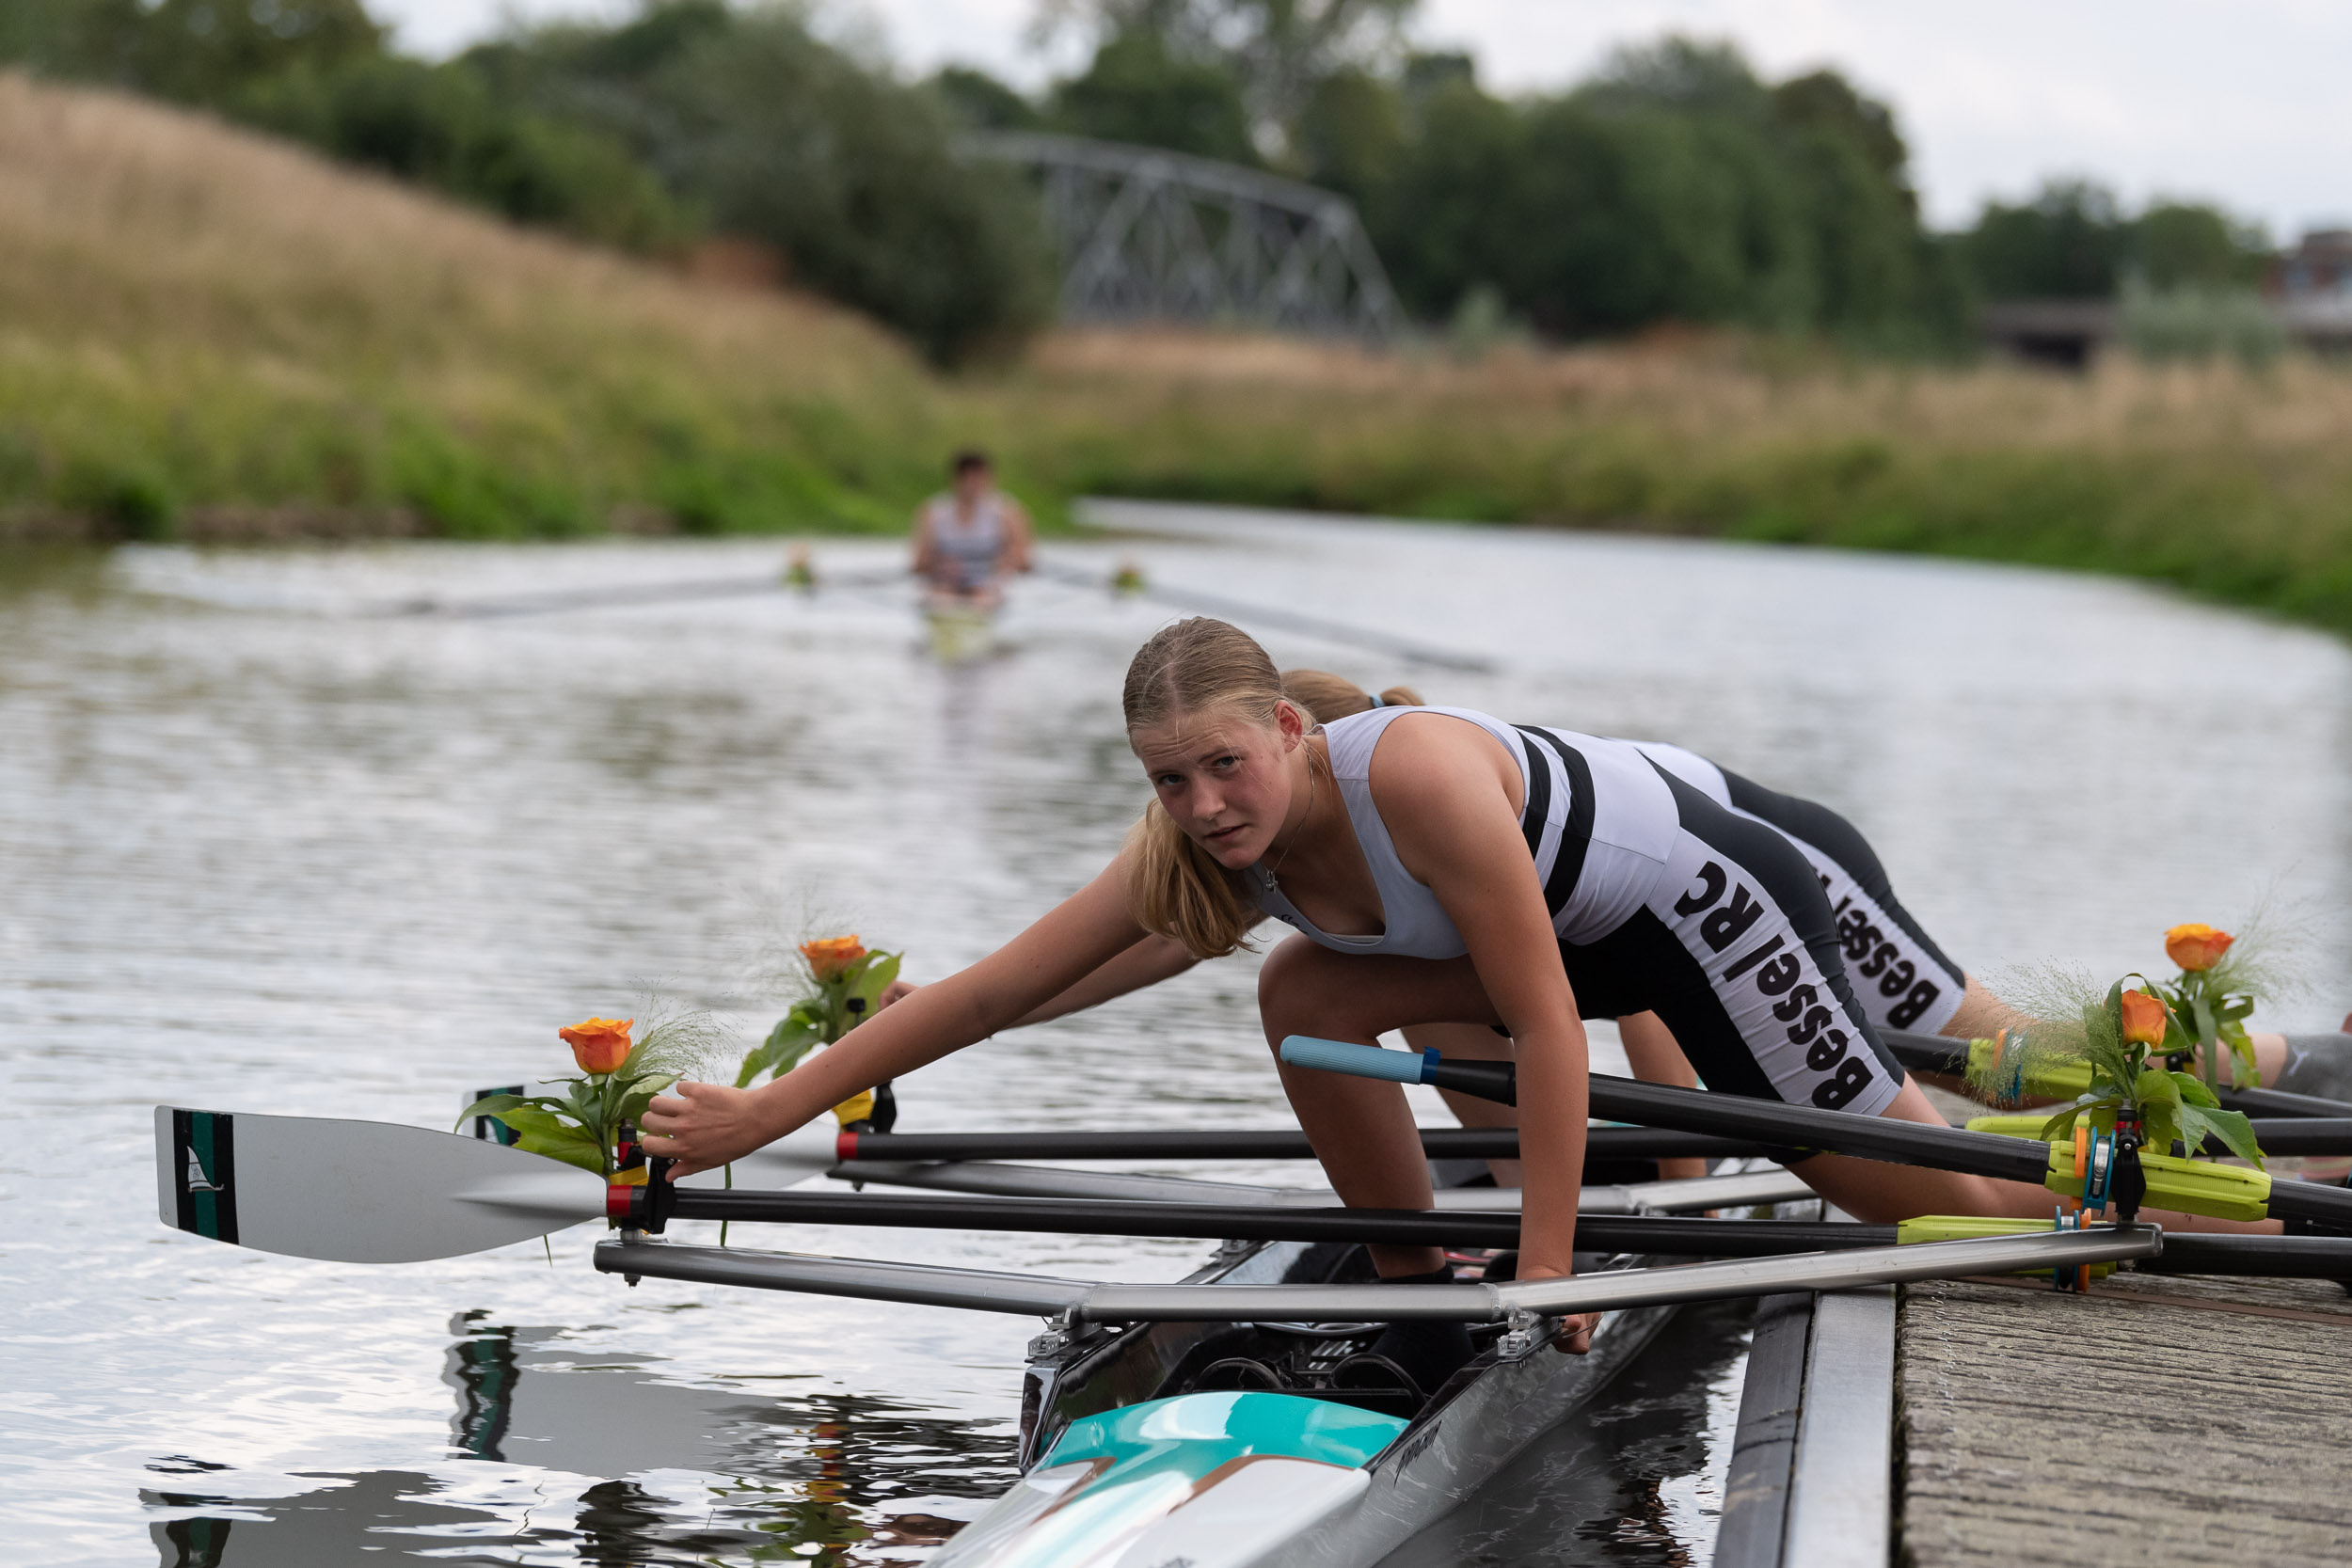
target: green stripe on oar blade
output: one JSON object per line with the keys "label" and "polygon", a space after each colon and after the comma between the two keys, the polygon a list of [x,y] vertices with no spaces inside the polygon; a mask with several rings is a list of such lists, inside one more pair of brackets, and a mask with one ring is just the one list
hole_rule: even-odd
{"label": "green stripe on oar blade", "polygon": [[524,1241],[604,1214],[606,1193],[597,1175],[515,1148],[452,1133],[379,1122],[156,1108],[157,1163],[163,1221],[180,1229],[259,1250],[338,1261],[399,1262],[456,1256]]}
{"label": "green stripe on oar blade", "polygon": [[157,1130],[162,1218],[181,1230],[233,1244],[239,1242],[235,1180],[234,1130],[230,1116],[202,1111],[172,1110],[167,1125],[159,1114]]}

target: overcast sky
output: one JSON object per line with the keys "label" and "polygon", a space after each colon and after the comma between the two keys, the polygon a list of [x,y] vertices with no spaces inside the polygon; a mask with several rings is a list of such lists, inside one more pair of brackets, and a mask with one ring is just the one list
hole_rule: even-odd
{"label": "overcast sky", "polygon": [[[2352,224],[2352,5],[2340,0],[1981,0],[1931,6],[1904,0],[1424,0],[1416,33],[1425,46],[1469,49],[1489,87],[1514,92],[1557,88],[1584,75],[1613,47],[1672,31],[1735,40],[1770,76],[1830,63],[1894,103],[1913,150],[1917,181],[1936,224],[1963,223],[1987,196],[2019,197],[2052,173],[2089,173],[2137,201],[2156,193],[2217,200],[2288,237],[2315,223]],[[875,32],[891,55],[913,71],[961,60],[1031,86],[1069,61],[1037,54],[1026,37],[1036,0],[827,0],[832,29]],[[397,23],[404,47],[438,55],[498,30],[503,17],[634,9],[626,0],[371,0],[371,9]]]}

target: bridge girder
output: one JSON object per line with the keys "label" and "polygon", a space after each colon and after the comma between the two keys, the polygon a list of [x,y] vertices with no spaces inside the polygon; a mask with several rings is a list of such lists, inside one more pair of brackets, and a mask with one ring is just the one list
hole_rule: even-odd
{"label": "bridge girder", "polygon": [[1401,325],[1401,314],[1383,269],[1350,202],[1334,193],[1240,166],[1159,150],[1042,133],[973,133],[959,144],[967,155],[1016,164],[1040,175],[1042,208],[1061,262],[1060,315],[1073,323],[1179,322],[1236,325],[1318,335],[1385,339]]}

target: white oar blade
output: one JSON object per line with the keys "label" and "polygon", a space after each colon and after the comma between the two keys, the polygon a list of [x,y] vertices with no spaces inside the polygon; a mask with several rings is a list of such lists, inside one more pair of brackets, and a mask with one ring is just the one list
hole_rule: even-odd
{"label": "white oar blade", "polygon": [[461,1256],[531,1239],[604,1214],[605,1184],[595,1173],[489,1141],[389,1123],[158,1108],[155,1114],[160,1218],[166,1226],[227,1243],[282,1255],[349,1262],[393,1263]]}

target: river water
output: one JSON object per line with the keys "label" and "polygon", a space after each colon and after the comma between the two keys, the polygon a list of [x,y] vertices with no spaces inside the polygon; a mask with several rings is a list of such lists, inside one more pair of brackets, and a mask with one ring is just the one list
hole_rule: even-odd
{"label": "river water", "polygon": [[[0,1491],[13,1561],[329,1566],[412,1555],[456,1563],[914,1562],[1007,1480],[1024,1321],[612,1279],[586,1269],[590,1231],[452,1261],[373,1269],[263,1257],[163,1230],[154,1218],[149,1107],[176,1104],[447,1125],[465,1090],[567,1068],[556,1025],[659,1005],[701,1006],[755,1038],[788,999],[784,955],[803,935],[853,929],[930,978],[977,958],[1100,867],[1145,794],[1117,720],[1123,660],[1170,610],[1045,580],[1020,589],[997,656],[952,668],[929,656],[901,587],[859,586],[896,546],[819,543],[833,589],[485,619],[385,614],[388,605],[772,573],[774,543],[606,543],[208,552],[159,547],[8,561],[0,578],[0,1081],[14,1125],[0,1164]],[[1942,944],[1980,973],[2061,956],[2108,974],[2158,963],[2165,925],[2238,919],[2265,898],[2299,932],[2312,991],[2273,1010],[2273,1023],[2331,1026],[2352,997],[2344,971],[2352,660],[2336,641],[2114,582],[2021,570],[1756,547],[1111,505],[1100,519],[1144,533],[1051,548],[1073,571],[1135,560],[1157,588],[1256,603],[1275,655],[1520,719],[1676,741],[1853,816]],[[904,1082],[902,1129],[1282,1124],[1244,960],[1205,966],[1152,995],[984,1045]],[[1475,1511],[1418,1561],[1703,1562],[1738,1386],[1738,1314],[1694,1314],[1671,1349],[1528,1468],[1564,1499],[1539,1528]],[[815,1230],[793,1247],[1110,1278],[1170,1278],[1192,1265],[1199,1243]],[[1422,667],[1281,626],[1298,613],[1395,633],[1491,662],[1486,673]]]}

